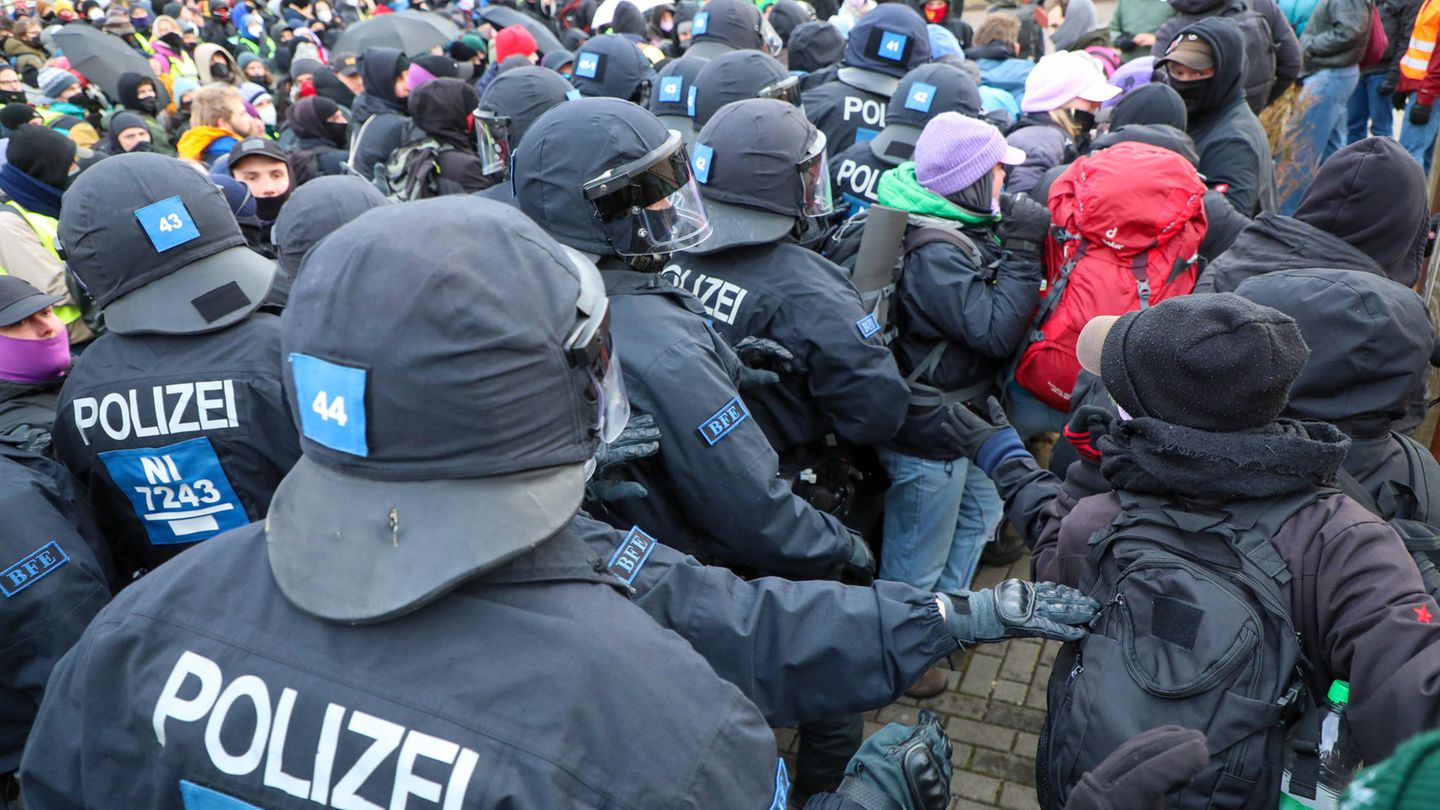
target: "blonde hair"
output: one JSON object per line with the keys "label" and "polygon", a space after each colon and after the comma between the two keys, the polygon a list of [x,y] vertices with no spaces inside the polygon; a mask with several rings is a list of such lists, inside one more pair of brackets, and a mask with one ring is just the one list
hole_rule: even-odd
{"label": "blonde hair", "polygon": [[223,84],[208,84],[196,91],[192,101],[190,120],[191,126],[219,126],[223,123],[229,126],[229,118],[233,111],[231,101],[243,102],[243,97],[237,88]]}
{"label": "blonde hair", "polygon": [[995,42],[999,42],[1012,48],[1018,44],[1021,27],[1019,19],[1013,13],[997,12],[986,15],[981,22],[973,37],[974,46],[979,46]]}

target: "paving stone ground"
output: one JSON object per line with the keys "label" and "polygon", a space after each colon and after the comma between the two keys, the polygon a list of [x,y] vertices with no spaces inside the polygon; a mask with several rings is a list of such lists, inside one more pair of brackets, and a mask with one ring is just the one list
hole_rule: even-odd
{"label": "paving stone ground", "polygon": [[[946,692],[925,701],[903,697],[896,703],[866,714],[865,732],[867,736],[890,722],[913,723],[917,709],[924,706],[942,716],[954,747],[951,810],[1000,807],[1015,810],[1038,808],[1034,787],[1034,762],[1037,740],[1045,712],[1046,684],[1060,644],[1026,639],[976,647],[962,657],[956,656],[953,672],[943,663],[949,683]],[[1028,556],[1007,567],[982,567],[976,574],[973,588],[987,587],[1009,577],[1029,578]],[[776,729],[777,739],[793,773],[793,756],[798,745],[794,728]]]}

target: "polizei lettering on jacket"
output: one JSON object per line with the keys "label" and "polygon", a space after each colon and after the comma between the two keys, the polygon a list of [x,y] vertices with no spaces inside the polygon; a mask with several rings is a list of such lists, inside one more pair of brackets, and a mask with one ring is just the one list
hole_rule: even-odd
{"label": "polizei lettering on jacket", "polygon": [[[151,723],[157,740],[163,748],[182,724],[203,724],[204,749],[216,770],[233,777],[259,777],[265,787],[325,807],[347,810],[405,810],[413,796],[446,810],[460,810],[480,757],[475,751],[364,712],[328,702],[317,733],[292,734],[291,723],[300,694],[288,687],[275,692],[264,678],[246,673],[227,682],[217,662],[188,650],[179,657],[155,705]],[[347,767],[337,760],[337,750],[358,744],[362,753]],[[381,805],[361,796],[361,791],[375,799],[388,794],[388,805]],[[292,770],[313,755],[313,760],[301,773]],[[223,781],[211,778],[201,780],[223,788]]]}
{"label": "polizei lettering on jacket", "polygon": [[100,430],[113,441],[124,441],[133,437],[139,439],[204,432],[239,427],[234,382],[227,379],[166,384],[106,394],[102,397],[79,397],[72,401],[73,420],[85,445],[91,444],[91,433]]}
{"label": "polizei lettering on jacket", "polygon": [[662,271],[662,275],[673,284],[692,293],[697,297],[709,316],[716,320],[733,325],[742,303],[748,294],[748,290],[732,282],[684,269],[671,264]]}

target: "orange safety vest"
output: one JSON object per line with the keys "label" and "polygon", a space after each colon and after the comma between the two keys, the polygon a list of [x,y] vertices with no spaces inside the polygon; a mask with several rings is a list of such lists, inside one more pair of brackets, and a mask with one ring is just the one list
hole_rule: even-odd
{"label": "orange safety vest", "polygon": [[1400,61],[1400,72],[1406,77],[1413,80],[1423,80],[1427,73],[1432,54],[1436,45],[1437,35],[1440,31],[1440,0],[1427,0],[1418,13],[1412,35],[1406,52]]}

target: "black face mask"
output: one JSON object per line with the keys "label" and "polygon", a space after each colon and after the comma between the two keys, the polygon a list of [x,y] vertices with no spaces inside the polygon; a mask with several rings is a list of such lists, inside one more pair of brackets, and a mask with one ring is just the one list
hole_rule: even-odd
{"label": "black face mask", "polygon": [[217,80],[228,80],[231,74],[230,68],[228,62],[219,62],[211,65],[209,69],[211,77]]}
{"label": "black face mask", "polygon": [[262,198],[256,198],[256,215],[263,222],[272,222],[276,220],[281,209],[290,196],[288,192],[279,196]]}
{"label": "black face mask", "polygon": [[1201,111],[1200,106],[1207,92],[1211,79],[1204,79],[1192,81],[1182,81],[1166,75],[1165,81],[1182,99],[1188,113],[1192,116]]}
{"label": "black face mask", "polygon": [[982,177],[970,185],[953,194],[946,197],[947,200],[970,212],[983,216],[993,216],[994,194],[994,176],[992,172],[987,171]]}
{"label": "black face mask", "polygon": [[140,141],[129,150],[130,153],[148,153],[153,151],[153,144],[149,141]]}
{"label": "black face mask", "polygon": [[161,36],[160,40],[173,50],[177,54],[182,51],[184,43],[180,34],[175,32],[170,32]]}
{"label": "black face mask", "polygon": [[27,103],[26,95],[23,90],[16,91],[6,90],[0,90],[0,105],[16,103],[22,104]]}
{"label": "black face mask", "polygon": [[135,108],[152,116],[156,114],[158,110],[158,99],[154,97],[136,99]]}
{"label": "black face mask", "polygon": [[344,148],[348,141],[348,124],[331,122],[327,121],[324,125],[325,130],[330,140],[338,147]]}
{"label": "black face mask", "polygon": [[1072,122],[1083,132],[1089,132],[1093,130],[1097,123],[1095,115],[1091,112],[1079,109],[1071,109],[1069,112]]}

